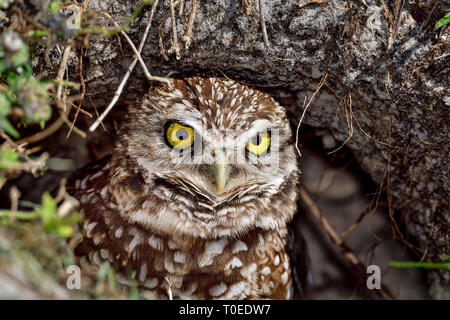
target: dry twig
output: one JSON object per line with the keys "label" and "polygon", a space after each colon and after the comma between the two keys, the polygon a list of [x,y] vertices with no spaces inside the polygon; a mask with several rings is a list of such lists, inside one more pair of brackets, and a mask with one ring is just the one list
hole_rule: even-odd
{"label": "dry twig", "polygon": [[7,143],[20,154],[20,156],[24,158],[26,162],[22,163],[16,167],[12,164],[12,169],[17,169],[21,171],[31,172],[34,176],[41,172],[45,167],[46,162],[49,156],[48,152],[45,152],[35,159],[30,158],[24,147],[25,142],[18,141],[14,142],[4,131],[0,129],[0,136],[5,140],[4,144],[0,147],[2,150]]}
{"label": "dry twig", "polygon": [[[67,61],[72,47],[72,41],[68,41],[68,42],[64,50],[59,69],[57,75],[56,81],[60,82],[59,83],[57,88],[56,99],[59,102],[61,102],[62,91],[64,82],[63,81],[64,71],[65,73]],[[66,112],[66,103],[62,104],[63,108],[63,111]]]}
{"label": "dry twig", "polygon": [[305,97],[303,105],[303,112],[297,126],[296,133],[296,141],[295,143],[296,149],[300,157],[302,156],[298,146],[299,138],[299,130],[304,117],[308,108],[316,95],[324,84],[327,78],[328,74],[327,74],[322,77],[313,94],[306,105],[305,106],[306,100],[306,95]]}
{"label": "dry twig", "polygon": [[[345,243],[340,237],[336,231],[328,222],[314,202],[309,195],[304,187],[300,187],[300,194],[303,201],[308,208],[321,224],[323,229],[333,242],[340,250],[343,254],[346,259],[352,266],[359,277],[365,280],[366,274],[366,268],[360,261],[349,247]],[[388,289],[381,283],[381,289],[374,291],[378,296],[383,299],[389,300],[393,299]]]}
{"label": "dry twig", "polygon": [[170,11],[172,24],[173,42],[172,46],[175,53],[176,59],[179,60],[180,58],[180,49],[177,38],[177,30],[175,16],[174,4],[174,0],[170,0]]}
{"label": "dry twig", "polygon": [[349,111],[347,113],[347,108],[344,108],[346,117],[347,124],[349,131],[349,135],[345,141],[337,148],[334,150],[327,153],[328,154],[334,153],[341,149],[348,141],[352,138],[354,130],[353,127],[353,121],[352,102],[352,97],[350,92],[348,95],[348,103],[343,102],[348,106]]}
{"label": "dry twig", "polygon": [[263,0],[259,0],[259,9],[260,23],[261,25],[263,38],[266,49],[269,49],[269,44],[266,27],[264,15],[263,4]]}
{"label": "dry twig", "polygon": [[81,109],[82,102],[84,98],[86,91],[86,89],[83,74],[83,48],[82,46],[79,61],[79,73],[82,90],[81,95],[75,115],[66,137],[67,140],[69,138],[71,133],[74,128],[75,123],[78,117],[79,113]]}
{"label": "dry twig", "polygon": [[[185,47],[187,50],[190,46],[192,41],[193,25],[195,20],[198,2],[198,0],[192,0],[192,9],[190,14],[188,23],[187,28],[185,34],[182,38],[182,39],[185,43]],[[181,7],[181,2],[180,5]]]}
{"label": "dry twig", "polygon": [[[138,50],[139,55],[136,56],[128,68],[127,71],[117,89],[112,100],[104,111],[90,127],[88,131],[94,131],[112,109],[117,102],[121,94],[126,83],[139,59],[140,55],[148,35],[149,31],[151,27],[153,18],[156,8],[158,4],[158,0],[155,0],[153,3],[149,19],[143,36]],[[154,80],[159,80],[164,78],[154,77]]]}

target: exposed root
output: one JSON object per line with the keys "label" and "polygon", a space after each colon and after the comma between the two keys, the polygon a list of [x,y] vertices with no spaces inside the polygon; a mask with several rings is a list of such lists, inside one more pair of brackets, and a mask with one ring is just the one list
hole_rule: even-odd
{"label": "exposed root", "polygon": [[[138,50],[135,46],[131,39],[129,37],[124,31],[120,31],[120,32],[124,37],[127,41],[135,54],[140,64],[144,71],[146,78],[150,81],[154,80],[155,81],[163,81],[167,83],[168,79],[162,77],[152,76],[149,71]],[[102,13],[106,16],[107,16],[116,27],[119,28],[119,26],[112,18],[108,13],[104,12]]]}
{"label": "exposed root", "polygon": [[20,197],[21,193],[20,192],[16,186],[12,186],[9,193],[11,204],[11,215],[9,218],[9,222],[10,222],[14,221],[15,215],[18,209],[18,201]]}
{"label": "exposed root", "polygon": [[184,7],[184,0],[180,0],[179,7],[178,15],[181,16],[183,15]]}
{"label": "exposed root", "polygon": [[[195,21],[196,13],[197,12],[198,0],[192,0],[192,9],[190,14],[188,23],[187,28],[185,34],[182,38],[182,41],[185,42],[185,47],[187,50],[190,46],[192,41],[193,25]],[[181,8],[181,4],[180,2],[180,6]]]}
{"label": "exposed root", "polygon": [[386,192],[388,204],[388,211],[390,220],[392,224],[393,232],[393,238],[395,239],[397,235],[402,242],[412,250],[415,254],[422,257],[424,253],[423,249],[417,247],[410,243],[405,237],[401,231],[399,227],[397,222],[394,217],[394,210],[392,207],[392,195],[390,177],[390,167],[392,155],[392,152],[390,152],[386,169],[385,178],[386,176]]}
{"label": "exposed root", "polygon": [[160,51],[161,56],[162,56],[165,61],[169,61],[169,59],[167,55],[166,54],[163,41],[161,28],[162,26],[161,24],[160,27],[158,29],[158,43]]}
{"label": "exposed root", "polygon": [[172,32],[173,36],[172,43],[172,48],[175,54],[176,59],[178,60],[181,58],[180,55],[180,48],[178,43],[177,30],[175,16],[174,4],[174,0],[170,0],[170,10],[172,25]]}
{"label": "exposed root", "polygon": [[303,112],[297,126],[296,133],[296,139],[295,146],[298,153],[300,157],[302,156],[300,150],[298,146],[299,138],[299,130],[304,117],[308,108],[316,95],[320,90],[324,84],[328,75],[329,74],[325,74],[321,79],[315,90],[313,94],[310,98],[307,104],[306,103],[306,97],[305,95],[303,106]]}
{"label": "exposed root", "polygon": [[17,144],[30,143],[34,143],[42,140],[53,134],[55,132],[64,124],[64,120],[60,117],[44,130],[36,133],[32,135],[21,139],[16,141]]}
{"label": "exposed root", "polygon": [[[57,88],[56,99],[61,104],[61,100],[63,85],[64,84],[63,79],[66,68],[67,62],[72,46],[72,41],[68,41],[64,50],[59,69],[57,75],[56,81],[60,82],[59,83]],[[65,113],[67,108],[65,103],[62,104],[63,108],[63,110]]]}
{"label": "exposed root", "polygon": [[75,115],[66,137],[66,139],[68,139],[73,129],[79,113],[81,109],[82,102],[84,98],[86,91],[86,89],[83,74],[83,48],[81,48],[81,50],[79,60],[79,73],[82,90],[81,95]]}
{"label": "exposed root", "polygon": [[336,149],[327,153],[328,154],[330,154],[338,151],[339,150],[352,138],[354,130],[353,129],[353,119],[352,106],[352,102],[351,93],[349,93],[347,97],[349,101],[344,101],[344,106],[348,106],[349,111],[348,112],[346,107],[344,107],[349,134],[348,138]]}
{"label": "exposed root", "polygon": [[[145,65],[140,57],[140,53],[141,53],[151,27],[153,18],[156,8],[158,4],[158,0],[155,0],[153,3],[149,19],[143,36],[140,43],[138,51],[136,56],[128,68],[127,71],[117,89],[112,100],[104,111],[90,127],[88,131],[94,131],[116,104],[118,100],[129,77],[134,69],[135,65],[136,65],[138,60],[142,61],[142,63],[146,70]],[[153,77],[149,80],[158,80],[163,78]],[[132,43],[130,45],[136,49]]]}
{"label": "exposed root", "polygon": [[264,44],[267,50],[270,46],[269,44],[266,27],[265,21],[264,14],[263,0],[258,0],[259,2],[259,13],[260,21],[262,32],[264,43]]}
{"label": "exposed root", "polygon": [[359,123],[355,114],[353,116],[356,122],[358,127],[363,133],[365,135],[369,138],[378,143],[386,146],[390,148],[393,147],[391,144],[384,142],[381,141],[374,138],[364,131],[361,127]]}

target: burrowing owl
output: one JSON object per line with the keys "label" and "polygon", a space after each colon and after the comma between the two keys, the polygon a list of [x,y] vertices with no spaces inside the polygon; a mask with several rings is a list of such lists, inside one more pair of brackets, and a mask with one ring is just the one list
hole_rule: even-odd
{"label": "burrowing owl", "polygon": [[[167,298],[169,289],[174,298],[189,299],[281,299],[290,298],[300,274],[305,274],[304,270],[295,269],[296,265],[304,266],[304,252],[297,250],[294,256],[290,256],[286,247],[300,247],[292,241],[287,225],[296,212],[297,188],[299,173],[291,129],[284,109],[269,95],[227,79],[194,77],[186,79],[175,79],[152,88],[139,102],[130,108],[128,117],[118,134],[118,140],[111,156],[78,170],[70,179],[68,189],[79,201],[84,217],[81,236],[75,254],[88,257],[91,263],[99,264],[108,259],[119,274],[130,275],[144,288],[153,291],[157,297]],[[126,276],[121,276],[119,280],[126,283]]]}

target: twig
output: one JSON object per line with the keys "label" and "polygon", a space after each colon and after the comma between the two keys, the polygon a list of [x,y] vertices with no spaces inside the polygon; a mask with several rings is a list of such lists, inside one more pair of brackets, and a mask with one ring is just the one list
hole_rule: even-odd
{"label": "twig", "polygon": [[181,16],[182,16],[184,9],[184,0],[180,0],[179,7],[178,15]]}
{"label": "twig", "polygon": [[[88,131],[94,131],[116,104],[122,92],[124,87],[134,68],[138,60],[138,56],[136,56],[128,68],[126,73],[123,78],[116,91],[113,98],[107,107],[104,111],[90,127]],[[142,50],[148,35],[150,29],[152,24],[152,20],[159,0],[155,0],[153,3],[150,16],[143,36],[138,50],[139,54]]]}
{"label": "twig", "polygon": [[[340,249],[344,256],[349,262],[353,267],[359,276],[365,277],[366,273],[365,274],[366,268],[359,260],[353,252],[345,243],[340,237],[336,231],[328,222],[314,202],[309,195],[304,187],[300,187],[300,194],[303,201],[308,208],[311,212],[318,220],[321,224],[324,230],[337,247]],[[389,300],[393,299],[388,289],[381,283],[381,289],[374,291],[380,298],[384,299]]]}
{"label": "twig", "polygon": [[305,105],[306,101],[306,97],[305,95],[303,106],[303,112],[297,126],[296,133],[296,141],[295,146],[298,153],[300,157],[302,156],[298,146],[299,138],[299,130],[304,117],[308,108],[313,100],[315,96],[320,90],[321,88],[324,84],[328,75],[329,74],[325,74],[321,79],[314,92],[306,106]]}
{"label": "twig", "polygon": [[[92,118],[93,117],[91,113],[87,111],[82,108],[81,107],[80,112],[85,115],[86,115],[90,118]],[[77,109],[79,107],[77,106],[72,102],[71,101],[70,106]]]}
{"label": "twig", "polygon": [[[391,161],[393,152],[391,151],[388,156],[388,161],[385,174],[386,180],[386,193],[388,205],[388,212],[391,223],[392,223],[394,239],[397,234],[400,238],[400,240],[412,250],[416,255],[421,256],[424,252],[422,248],[419,248],[410,243],[405,237],[401,231],[394,217],[394,210],[392,207],[392,197],[391,184],[390,175]],[[389,132],[389,136],[391,137],[391,132]]]}
{"label": "twig", "polygon": [[63,201],[58,207],[57,211],[57,215],[60,217],[64,217],[70,214],[73,210],[79,206],[79,202],[74,198],[67,193],[65,187],[67,179],[63,177],[60,181],[60,184],[57,196],[54,199],[56,203]]}
{"label": "twig", "polygon": [[165,51],[162,35],[161,29],[162,25],[160,25],[158,29],[158,37],[159,41],[158,42],[161,56],[162,56],[165,61],[169,61],[169,59],[166,54]]}
{"label": "twig", "polygon": [[[134,44],[127,34],[123,31],[121,31],[121,33],[125,38],[131,47],[141,65],[143,69],[147,79],[150,81],[156,81],[169,82],[169,79],[162,77],[152,76],[149,71],[138,50],[135,46]],[[104,12],[102,13],[109,18],[115,26],[119,27],[117,23],[116,23],[108,13]]]}
{"label": "twig", "polygon": [[0,129],[0,137],[6,140],[5,141],[0,147],[0,150],[4,149],[4,147],[5,143],[10,145],[10,147],[12,147],[19,152],[19,154],[23,156],[27,161],[30,160],[30,159],[26,153],[26,151],[24,147],[27,143],[21,143],[15,142],[3,131],[5,130]]}
{"label": "twig", "polygon": [[21,193],[20,192],[16,186],[12,186],[10,190],[11,209],[11,215],[9,219],[9,223],[10,222],[14,221],[15,217],[16,212],[17,214],[18,206],[18,201],[20,197]]}
{"label": "twig", "polygon": [[64,120],[60,117],[55,121],[48,127],[44,130],[36,133],[32,135],[21,139],[15,142],[18,144],[29,143],[34,143],[42,140],[46,138],[55,132],[64,124]]}
{"label": "twig", "polygon": [[263,0],[259,0],[259,10],[260,22],[262,30],[263,38],[266,49],[269,49],[269,44],[266,27],[264,15],[263,6]]}
{"label": "twig", "polygon": [[4,144],[8,144],[16,150],[26,161],[25,163],[22,163],[16,166],[12,164],[11,168],[20,170],[30,172],[35,176],[39,172],[44,169],[47,160],[49,156],[49,154],[45,152],[35,159],[31,159],[24,148],[24,144],[27,142],[21,142],[20,140],[15,142],[11,140],[11,139],[4,131],[0,129],[0,137],[4,138],[7,141],[2,145],[2,149]]}
{"label": "twig", "polygon": [[370,205],[362,212],[356,220],[355,222],[354,222],[341,233],[341,236],[344,238],[354,229],[356,228],[358,224],[362,221],[365,216],[371,212],[371,205]]}
{"label": "twig", "polygon": [[[392,48],[393,42],[393,40],[397,37],[397,33],[400,20],[400,13],[404,5],[404,0],[395,0],[394,14],[390,21],[389,22],[389,31],[390,33],[388,41],[387,51],[390,52]],[[385,9],[386,11],[386,6]]]}
{"label": "twig", "polygon": [[[328,4],[331,1],[329,0],[307,0],[305,1],[299,1],[298,4],[299,8],[302,8],[311,5],[311,4],[320,5]],[[366,5],[364,1],[363,3],[367,8],[367,3]]]}
{"label": "twig", "polygon": [[50,53],[50,49],[52,48],[52,37],[50,34],[47,38],[46,47],[44,53],[44,60],[48,68],[52,68],[52,65],[49,57]]}
{"label": "twig", "polygon": [[[187,28],[185,34],[182,38],[183,39],[181,40],[185,42],[185,47],[187,50],[190,46],[192,42],[193,25],[195,20],[198,2],[198,0],[192,0],[192,9],[190,14],[188,23]],[[181,2],[180,5],[181,7]]]}
{"label": "twig", "polygon": [[[67,61],[72,47],[72,43],[68,42],[64,50],[59,69],[57,75],[56,81],[60,82],[57,88],[56,100],[60,103],[62,93],[62,89],[64,82],[63,83],[63,78],[66,67]],[[63,109],[65,113],[66,111],[66,106],[67,105],[63,104]]]}
{"label": "twig", "polygon": [[435,0],[435,2],[430,12],[425,20],[422,24],[420,30],[422,36],[423,30],[423,29],[427,26],[432,15],[436,7],[439,2],[438,0]]}
{"label": "twig", "polygon": [[[139,51],[136,48],[132,41],[129,37],[124,31],[120,31],[120,32],[124,37],[127,41],[131,47],[142,67],[145,75],[148,80],[153,80],[151,75],[141,56]],[[104,15],[110,19],[113,24],[117,27],[119,27],[119,26],[112,18],[108,13],[104,12],[103,13]]]}
{"label": "twig", "polygon": [[68,132],[66,136],[66,140],[69,138],[71,133],[74,128],[75,123],[78,117],[79,113],[81,109],[82,102],[84,98],[86,91],[86,89],[83,74],[83,48],[82,46],[79,61],[79,73],[82,90],[81,95],[75,115],[71,125]]}
{"label": "twig", "polygon": [[389,144],[376,139],[371,136],[363,130],[358,121],[356,115],[354,115],[354,118],[357,124],[357,125],[359,128],[363,133],[365,135],[369,138],[380,144],[390,147],[392,147],[393,146]]}
{"label": "twig", "polygon": [[[82,137],[82,138],[86,138],[87,136],[87,134],[85,132],[73,125],[72,124],[68,118],[66,113],[62,110],[59,109],[61,108],[58,108],[59,113],[60,117],[63,121],[69,128],[72,127],[73,131]],[[59,106],[59,104],[57,105]]]}
{"label": "twig", "polygon": [[170,10],[172,26],[173,40],[173,44],[172,44],[174,52],[175,52],[176,59],[179,60],[180,58],[180,48],[178,43],[177,34],[177,30],[175,16],[174,4],[174,0],[170,0]]}

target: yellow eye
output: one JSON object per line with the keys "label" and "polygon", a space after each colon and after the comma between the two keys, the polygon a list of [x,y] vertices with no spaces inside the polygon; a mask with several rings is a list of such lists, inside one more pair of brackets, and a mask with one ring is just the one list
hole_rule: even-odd
{"label": "yellow eye", "polygon": [[247,149],[254,154],[259,156],[260,155],[264,154],[269,149],[270,145],[270,135],[267,131],[263,133],[259,133],[252,138],[247,144]]}
{"label": "yellow eye", "polygon": [[169,145],[173,147],[181,150],[189,147],[193,144],[194,140],[194,132],[193,128],[179,124],[174,122],[169,125],[166,130],[166,137]]}

